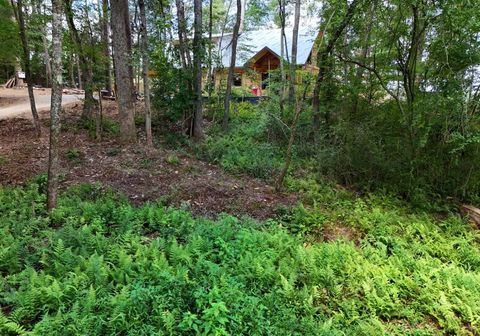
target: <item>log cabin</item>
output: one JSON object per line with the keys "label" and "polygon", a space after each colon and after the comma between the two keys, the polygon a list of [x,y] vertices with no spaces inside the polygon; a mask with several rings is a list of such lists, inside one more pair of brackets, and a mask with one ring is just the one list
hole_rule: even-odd
{"label": "log cabin", "polygon": [[[233,88],[254,96],[260,96],[268,93],[268,80],[270,73],[280,67],[281,51],[281,29],[265,29],[263,30],[249,31],[241,33],[238,39],[237,54],[234,74]],[[314,72],[318,71],[316,65],[316,51],[321,35],[317,28],[305,27],[300,27],[298,36],[297,57],[297,68]],[[232,33],[225,33],[227,34],[213,36],[212,41],[217,53],[217,64],[213,72],[215,87],[218,88],[226,82],[227,75],[231,57],[231,47]],[[291,54],[292,34],[292,28],[285,28],[286,48],[283,59],[287,62]]]}

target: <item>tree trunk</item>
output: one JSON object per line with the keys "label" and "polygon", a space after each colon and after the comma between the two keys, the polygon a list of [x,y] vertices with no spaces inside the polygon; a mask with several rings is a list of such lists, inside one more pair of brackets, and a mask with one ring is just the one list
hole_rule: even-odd
{"label": "tree trunk", "polygon": [[52,33],[53,50],[52,75],[52,86],[51,109],[49,159],[48,172],[47,199],[47,208],[49,211],[56,207],[57,199],[59,164],[58,151],[60,131],[60,119],[62,96],[62,84],[63,86],[62,71],[62,0],[52,0],[52,12],[53,16]]}
{"label": "tree trunk", "polygon": [[243,33],[245,20],[246,4],[246,0],[242,0],[241,3],[241,7],[242,9],[240,17],[239,30],[239,34]]}
{"label": "tree trunk", "polygon": [[75,57],[72,53],[69,58],[70,62],[70,67],[69,71],[70,79],[72,87],[73,87],[77,88],[75,78],[75,73],[74,69],[75,65]]}
{"label": "tree trunk", "polygon": [[151,118],[150,89],[148,73],[149,68],[148,45],[146,25],[146,18],[145,5],[144,0],[139,0],[138,2],[140,14],[141,23],[140,27],[141,35],[141,48],[142,60],[143,80],[144,92],[145,114],[145,122],[146,136],[147,146],[153,147],[152,131],[151,126]]}
{"label": "tree trunk", "polygon": [[184,5],[182,0],[176,0],[177,14],[178,35],[179,43],[179,48],[182,65],[183,68],[188,68],[191,64],[191,59],[187,44],[187,37],[186,28],[187,26],[185,16]]}
{"label": "tree trunk", "polygon": [[327,45],[324,49],[319,51],[317,58],[317,63],[319,71],[315,84],[314,89],[312,103],[312,109],[313,117],[312,127],[314,135],[318,131],[320,124],[320,91],[327,72],[331,70],[331,54],[337,41],[341,36],[343,32],[354,16],[356,7],[360,0],[353,0],[348,7],[345,15],[343,19],[335,29]]}
{"label": "tree trunk", "polygon": [[98,107],[95,120],[95,127],[96,125],[95,136],[97,141],[101,141],[102,139],[102,131],[103,115],[103,111],[101,95],[101,89],[99,89],[98,92],[99,98]]}
{"label": "tree trunk", "polygon": [[89,57],[88,53],[85,49],[79,33],[74,22],[74,15],[72,7],[72,0],[64,0],[65,6],[65,13],[66,19],[79,59],[79,68],[81,69],[81,73],[83,77],[83,88],[85,92],[84,99],[84,103],[82,117],[86,119],[93,119],[93,109],[95,105],[95,101],[93,97],[94,88],[93,81],[93,64],[94,60]]}
{"label": "tree trunk", "polygon": [[[48,88],[51,84],[51,62],[49,53],[48,48],[48,42],[46,36],[47,36],[46,27],[45,23],[43,21],[45,20],[42,20],[40,29],[40,33],[42,42],[43,52],[43,59],[45,63],[46,79],[46,85]],[[42,5],[41,1],[37,1],[32,7],[33,13],[39,16],[43,15],[42,14]]]}
{"label": "tree trunk", "polygon": [[303,109],[303,105],[306,95],[308,89],[308,85],[306,85],[301,99],[296,101],[295,113],[294,118],[290,130],[290,135],[288,144],[287,149],[285,163],[276,181],[275,186],[276,191],[280,191],[283,187],[283,182],[285,177],[288,172],[289,167],[291,162],[293,147],[296,135],[297,126],[299,118]]}
{"label": "tree trunk", "polygon": [[298,33],[299,28],[300,14],[300,0],[295,0],[295,10],[293,31],[292,42],[292,46],[290,68],[290,75],[289,98],[289,103],[292,107],[295,102],[295,93],[296,77],[297,55]]}
{"label": "tree trunk", "polygon": [[27,85],[33,121],[37,137],[41,137],[41,127],[38,114],[36,107],[34,94],[33,89],[33,84],[31,75],[30,52],[28,42],[24,17],[24,8],[22,0],[18,0],[16,8],[12,1],[13,8],[15,9],[15,14],[20,30],[20,35],[23,53],[23,59],[25,74],[25,78],[27,82]]}
{"label": "tree trunk", "polygon": [[280,73],[281,79],[279,97],[280,112],[283,117],[284,111],[284,93],[286,78],[284,66],[284,59],[286,51],[286,42],[284,38],[285,32],[285,15],[286,17],[285,8],[285,4],[284,0],[279,0],[279,14],[281,26],[281,33],[280,37],[281,41],[280,47],[281,45],[280,64]]}
{"label": "tree trunk", "polygon": [[236,58],[238,37],[240,28],[243,9],[242,8],[242,0],[237,0],[237,9],[236,22],[234,26],[233,34],[231,44],[231,56],[230,65],[228,73],[226,90],[224,100],[223,130],[226,132],[228,128],[228,123],[230,116],[230,107],[231,93],[233,81]]}
{"label": "tree trunk", "polygon": [[203,113],[202,90],[202,61],[203,57],[202,36],[202,0],[194,0],[194,25],[193,54],[193,87],[195,99],[194,105],[193,128],[193,136],[196,141],[200,141],[204,139],[203,128]]}
{"label": "tree trunk", "polygon": [[130,65],[131,51],[131,37],[129,19],[128,4],[128,0],[111,0],[111,23],[113,35],[112,41],[113,45],[115,70],[116,90],[117,103],[120,117],[121,142],[126,143],[134,143],[136,140],[136,132],[134,120],[133,97],[134,92],[133,87],[133,72]]}
{"label": "tree trunk", "polygon": [[83,77],[82,72],[80,65],[80,60],[78,55],[75,55],[75,59],[77,70],[78,85],[78,89],[83,90],[83,86],[82,77]]}
{"label": "tree trunk", "polygon": [[101,39],[103,47],[104,64],[105,70],[104,69],[105,83],[105,88],[108,92],[109,95],[112,95],[112,74],[111,67],[109,43],[109,32],[108,9],[108,0],[102,0],[101,17]]}
{"label": "tree trunk", "polygon": [[208,93],[209,103],[214,87],[214,81],[212,80],[213,70],[213,59],[212,54],[213,44],[212,40],[213,22],[213,0],[209,0],[209,21],[208,32],[209,36],[208,43],[208,68],[206,76],[206,80]]}
{"label": "tree trunk", "polygon": [[[419,81],[417,71],[417,63],[421,56],[424,40],[424,35],[429,22],[426,20],[425,15],[420,5],[411,5],[412,17],[412,25],[406,59],[403,58],[402,52],[398,46],[398,63],[403,79],[403,86],[405,93],[407,106],[406,125],[410,150],[410,170],[413,171],[417,155],[417,138],[418,134],[416,130],[415,121],[415,103],[417,94],[419,91]],[[414,174],[410,174],[412,179]]]}
{"label": "tree trunk", "polygon": [[[359,55],[361,63],[365,63],[367,59],[370,46],[371,32],[374,22],[374,18],[375,2],[372,2],[369,7],[366,18],[366,25],[362,43],[363,45]],[[359,66],[356,72],[354,82],[354,86],[355,90],[352,104],[352,108],[351,117],[355,118],[358,112],[358,104],[360,96],[359,92],[357,92],[361,86],[362,81],[365,68]]]}

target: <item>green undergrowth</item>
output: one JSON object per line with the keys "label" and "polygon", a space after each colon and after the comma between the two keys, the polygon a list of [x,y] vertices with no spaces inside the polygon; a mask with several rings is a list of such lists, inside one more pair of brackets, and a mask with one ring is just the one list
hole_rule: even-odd
{"label": "green undergrowth", "polygon": [[[50,216],[44,212],[44,183],[32,183],[24,188],[0,188],[0,335],[308,335],[474,335],[480,331],[480,253],[478,233],[457,216],[450,214],[439,220],[426,213],[415,213],[407,204],[387,196],[356,197],[349,192],[312,181],[288,180],[291,186],[303,191],[306,205],[283,210],[277,218],[262,223],[221,214],[216,220],[194,217],[185,209],[168,208],[157,202],[133,208],[122,196],[106,191],[99,185],[84,185],[67,190],[60,198],[58,207]],[[350,240],[341,235],[327,240],[321,236],[336,226],[355,232],[356,239]]]}
{"label": "green undergrowth", "polygon": [[251,176],[260,178],[269,179],[278,174],[283,162],[283,152],[278,145],[265,141],[264,136],[265,130],[268,126],[268,116],[259,112],[257,108],[248,103],[237,103],[232,109],[232,118],[228,132],[222,131],[219,125],[215,125],[212,129],[209,130],[209,135],[204,143],[200,145],[196,148],[199,157],[219,165],[222,168],[230,173],[239,174],[245,173]]}

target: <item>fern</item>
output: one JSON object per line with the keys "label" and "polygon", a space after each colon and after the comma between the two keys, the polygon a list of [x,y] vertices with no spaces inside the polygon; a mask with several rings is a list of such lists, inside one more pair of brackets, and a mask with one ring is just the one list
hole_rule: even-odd
{"label": "fern", "polygon": [[25,328],[19,324],[13,321],[8,318],[0,311],[0,330],[4,335],[13,334],[21,336],[29,334]]}

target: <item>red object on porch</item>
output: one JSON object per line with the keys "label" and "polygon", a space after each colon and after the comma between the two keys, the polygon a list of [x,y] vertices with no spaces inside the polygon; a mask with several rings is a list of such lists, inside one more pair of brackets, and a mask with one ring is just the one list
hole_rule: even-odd
{"label": "red object on porch", "polygon": [[261,96],[261,91],[259,87],[253,86],[252,89],[252,95],[257,96]]}

